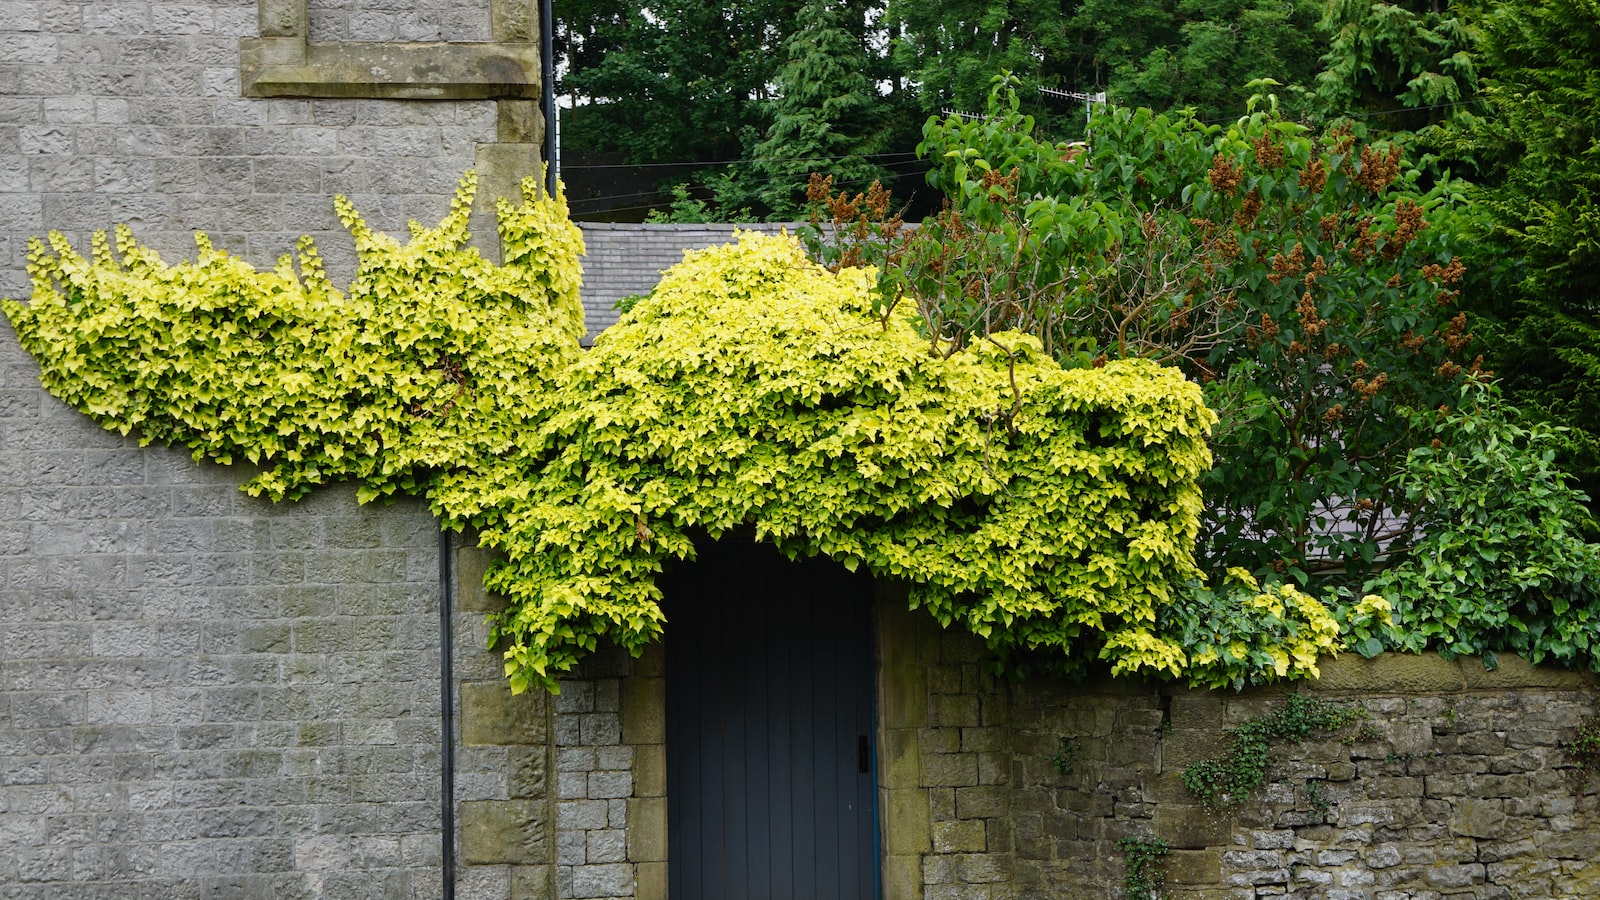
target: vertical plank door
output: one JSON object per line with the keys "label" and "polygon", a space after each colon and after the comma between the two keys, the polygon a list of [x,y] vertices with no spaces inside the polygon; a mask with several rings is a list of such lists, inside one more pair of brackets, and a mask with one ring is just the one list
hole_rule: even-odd
{"label": "vertical plank door", "polygon": [[668,847],[670,898],[689,900],[873,900],[879,892],[873,737],[873,675],[870,579],[824,559],[790,562],[768,546],[729,540],[702,549],[698,561],[683,566],[662,579],[666,595]]}

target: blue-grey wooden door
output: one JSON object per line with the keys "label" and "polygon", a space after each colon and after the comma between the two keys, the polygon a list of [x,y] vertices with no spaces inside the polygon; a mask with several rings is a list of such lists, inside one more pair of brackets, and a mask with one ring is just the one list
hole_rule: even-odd
{"label": "blue-grey wooden door", "polygon": [[727,541],[705,549],[697,561],[666,575],[667,755],[670,897],[674,900],[873,900],[879,893],[873,738],[873,670],[869,579],[823,559],[792,563],[765,545]]}

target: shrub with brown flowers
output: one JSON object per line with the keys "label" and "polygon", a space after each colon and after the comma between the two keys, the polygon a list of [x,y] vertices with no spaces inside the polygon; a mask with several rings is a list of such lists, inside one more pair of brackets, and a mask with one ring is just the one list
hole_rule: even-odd
{"label": "shrub with brown flowers", "polygon": [[1087,147],[1041,140],[1007,82],[1000,80],[985,119],[931,119],[921,149],[937,166],[930,179],[948,196],[944,210],[912,232],[890,217],[882,195],[836,196],[823,184],[813,185],[812,201],[834,229],[820,253],[832,264],[879,263],[884,303],[916,302],[931,344],[952,350],[995,330],[1020,329],[1034,333],[1066,364],[1096,365],[1107,359],[1140,356],[1177,364],[1202,384],[1221,421],[1213,436],[1217,465],[1204,479],[1207,506],[1198,555],[1213,572],[1234,565],[1301,578],[1317,574],[1362,575],[1392,546],[1404,546],[1414,523],[1412,501],[1392,480],[1409,449],[1433,438],[1405,413],[1453,403],[1463,382],[1481,374],[1468,317],[1454,308],[1463,269],[1447,222],[1460,206],[1459,185],[1447,178],[1425,186],[1399,145],[1365,143],[1347,129],[1320,135],[1278,117],[1269,97],[1230,126],[1207,125],[1190,116],[1108,107],[1093,118]]}

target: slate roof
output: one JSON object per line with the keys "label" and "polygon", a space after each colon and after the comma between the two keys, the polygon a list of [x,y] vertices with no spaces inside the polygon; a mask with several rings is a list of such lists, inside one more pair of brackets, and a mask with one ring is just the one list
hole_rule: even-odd
{"label": "slate roof", "polygon": [[618,319],[615,303],[624,296],[647,293],[658,282],[663,271],[681,261],[685,250],[715,246],[731,242],[735,229],[777,234],[782,227],[795,234],[796,224],[763,223],[747,224],[640,224],[579,222],[587,251],[583,259],[583,281],[580,293],[588,332],[585,343]]}

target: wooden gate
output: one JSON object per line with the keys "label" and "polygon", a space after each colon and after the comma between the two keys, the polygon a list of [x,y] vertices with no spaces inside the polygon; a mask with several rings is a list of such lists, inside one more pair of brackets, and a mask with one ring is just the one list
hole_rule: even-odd
{"label": "wooden gate", "polygon": [[792,563],[767,546],[727,541],[706,549],[699,560],[665,577],[667,628],[667,766],[670,898],[681,900],[871,900],[879,895],[874,736],[870,580],[823,559]]}

